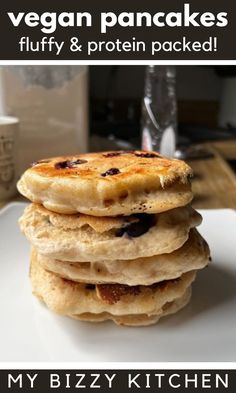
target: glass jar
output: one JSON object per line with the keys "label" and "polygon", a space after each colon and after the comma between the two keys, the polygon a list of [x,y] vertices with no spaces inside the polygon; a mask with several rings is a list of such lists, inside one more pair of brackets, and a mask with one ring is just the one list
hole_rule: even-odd
{"label": "glass jar", "polygon": [[171,66],[148,66],[146,69],[146,73],[144,95],[142,107],[142,148],[145,150],[154,150],[171,157],[174,156],[176,146],[177,124],[177,114],[176,91],[175,87],[176,83],[176,77],[175,68]]}
{"label": "glass jar", "polygon": [[52,156],[64,155],[83,152],[87,151],[88,139],[88,66],[69,66],[65,65],[49,66],[44,65],[30,66],[6,66],[2,68],[1,73],[2,112],[6,112],[5,114],[18,117],[20,122],[19,139],[19,149],[20,173],[32,162],[39,159]]}

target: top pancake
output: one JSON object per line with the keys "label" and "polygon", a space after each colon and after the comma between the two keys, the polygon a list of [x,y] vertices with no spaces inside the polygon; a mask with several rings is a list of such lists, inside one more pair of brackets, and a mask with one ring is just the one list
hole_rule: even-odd
{"label": "top pancake", "polygon": [[191,168],[183,161],[164,157],[155,152],[135,151],[109,151],[111,152],[92,153],[52,158],[39,161],[26,171],[18,182],[18,191],[33,202],[41,203],[49,210],[66,214],[82,213],[95,216],[105,216],[128,215],[136,213],[157,213],[185,205],[191,201],[192,195],[189,177],[192,173]]}

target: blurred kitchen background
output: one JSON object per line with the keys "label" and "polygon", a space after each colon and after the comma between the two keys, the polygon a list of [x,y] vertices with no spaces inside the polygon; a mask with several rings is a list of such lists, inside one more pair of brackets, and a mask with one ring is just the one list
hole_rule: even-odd
{"label": "blurred kitchen background", "polygon": [[[151,95],[155,93],[159,80],[154,82],[150,73],[154,71],[157,78],[161,71],[158,67],[134,66],[42,66],[4,66],[0,68],[0,116],[16,116],[19,121],[19,130],[17,138],[17,176],[34,161],[44,157],[82,152],[115,149],[136,149],[141,147],[143,129],[149,127],[149,112],[145,113],[144,102],[148,84],[152,87]],[[224,194],[229,183],[235,182],[236,158],[236,66],[172,66],[171,106],[163,109],[167,117],[172,116],[172,124],[176,138],[176,156],[186,159],[195,168],[196,188],[201,207],[224,207],[236,207],[236,185],[231,191],[227,202],[207,201],[203,191],[207,179],[208,185],[212,182],[212,199],[214,193]],[[154,116],[160,110],[165,92],[161,91],[154,104]],[[218,181],[222,184],[214,190]],[[171,135],[167,140],[167,145],[170,144]],[[206,175],[203,183],[204,170]],[[227,177],[228,183],[224,183]]]}
{"label": "blurred kitchen background", "polygon": [[[206,66],[176,66],[176,93],[178,112],[178,144],[195,143],[231,139],[236,139],[236,67],[218,66],[214,67]],[[139,146],[140,145],[141,129],[142,100],[144,95],[145,75],[145,66],[91,66],[90,71],[90,122],[91,136],[103,136],[111,140],[115,137]]]}

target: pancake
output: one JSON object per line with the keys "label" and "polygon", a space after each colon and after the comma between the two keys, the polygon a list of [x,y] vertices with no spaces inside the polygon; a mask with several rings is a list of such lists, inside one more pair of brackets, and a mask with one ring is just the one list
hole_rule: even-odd
{"label": "pancake", "polygon": [[52,158],[39,161],[26,171],[18,182],[18,188],[19,192],[33,202],[42,204],[48,209],[59,213],[74,214],[78,212],[95,216],[106,216],[129,215],[136,213],[158,213],[188,204],[192,198],[191,187],[189,177],[192,173],[191,168],[185,163],[179,160],[166,158],[154,152],[134,151],[111,151],[113,152],[92,153]]}
{"label": "pancake", "polygon": [[91,222],[90,216],[80,215],[62,215],[51,212],[39,205],[35,204],[31,204],[26,209],[19,221],[21,229],[32,244],[36,248],[37,252],[50,258],[73,262],[88,262],[117,259],[122,260],[136,259],[142,257],[148,257],[165,253],[170,253],[179,248],[185,243],[188,238],[190,229],[201,223],[201,215],[189,206],[179,208],[155,215],[142,214],[129,217],[108,218],[93,217]]}
{"label": "pancake", "polygon": [[78,316],[82,314],[97,314],[108,313],[115,316],[132,315],[159,315],[166,304],[181,298],[194,280],[196,274],[194,271],[186,273],[177,279],[166,281],[149,286],[127,286],[116,284],[91,285],[78,283],[60,278],[54,274],[45,270],[32,258],[30,275],[31,279],[33,293],[42,300],[43,300],[49,309],[59,314],[71,316]]}
{"label": "pancake", "polygon": [[96,284],[105,283],[116,283],[125,284],[133,286],[142,283],[142,285],[150,285],[154,283],[179,277],[185,272],[204,268],[209,262],[209,248],[206,242],[196,230],[192,228],[188,241],[179,249],[174,251],[173,253],[150,257],[145,257],[133,260],[119,260],[92,262],[78,262],[72,263],[48,258],[37,253],[35,249],[32,252],[33,257],[44,269],[52,272],[62,277],[73,281]]}
{"label": "pancake", "polygon": [[177,299],[171,302],[168,302],[160,309],[158,314],[150,316],[146,314],[140,314],[134,315],[134,314],[118,316],[113,315],[106,312],[98,314],[86,313],[75,315],[70,315],[70,317],[83,321],[92,322],[102,322],[107,320],[111,320],[118,325],[129,326],[135,326],[133,327],[142,326],[147,326],[152,325],[158,322],[160,318],[177,312],[187,305],[190,300],[191,296],[191,286],[187,288],[187,289],[183,295]]}

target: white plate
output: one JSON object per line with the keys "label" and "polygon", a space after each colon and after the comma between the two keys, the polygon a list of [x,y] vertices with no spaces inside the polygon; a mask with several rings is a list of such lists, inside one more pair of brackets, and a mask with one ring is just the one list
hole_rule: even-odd
{"label": "white plate", "polygon": [[161,362],[172,361],[236,361],[236,212],[230,209],[201,211],[204,218],[200,231],[210,244],[213,260],[210,266],[200,273],[194,285],[192,301],[186,308],[175,315],[163,318],[158,325],[142,328],[129,328],[119,327],[110,322],[95,324],[75,321],[68,318],[55,315],[32,296],[28,277],[29,255],[30,246],[18,229],[17,220],[22,213],[25,204],[13,203],[0,212],[0,333],[0,361],[76,361],[80,362],[139,361]]}

